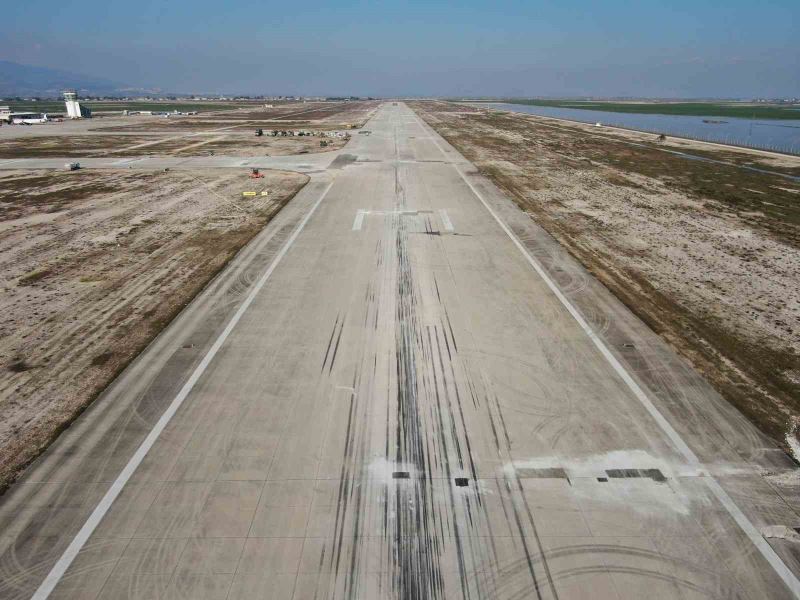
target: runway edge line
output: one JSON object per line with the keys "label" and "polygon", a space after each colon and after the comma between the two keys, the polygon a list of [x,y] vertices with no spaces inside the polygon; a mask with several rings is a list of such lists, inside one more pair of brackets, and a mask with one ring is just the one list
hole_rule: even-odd
{"label": "runway edge line", "polygon": [[[508,226],[491,207],[482,195],[469,180],[455,162],[451,162],[453,167],[472,192],[480,201],[538,274],[591,340],[614,370],[640,402],[680,453],[690,463],[702,467],[700,460],[670,423],[656,407],[642,389],[583,317],[581,313],[569,300]],[[710,474],[706,473],[704,479],[708,488],[723,506],[796,598],[800,598],[800,581],[780,557],[717,481]],[[442,154],[448,156],[434,135],[431,139]],[[423,129],[427,127],[434,131],[414,113],[415,118]]]}
{"label": "runway edge line", "polygon": [[253,287],[248,295],[201,361],[110,487],[54,566],[31,598],[31,600],[44,600],[48,598],[134,473],[167,425],[179,409],[239,321],[272,274],[334,184],[335,180],[330,182],[313,206],[296,228],[269,266]]}

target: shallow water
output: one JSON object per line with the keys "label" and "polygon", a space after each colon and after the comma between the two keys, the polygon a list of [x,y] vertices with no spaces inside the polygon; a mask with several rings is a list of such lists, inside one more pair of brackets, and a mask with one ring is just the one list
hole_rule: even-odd
{"label": "shallow water", "polygon": [[[511,111],[589,123],[599,123],[632,129],[734,145],[765,149],[795,154],[800,154],[800,120],[753,120],[723,117],[709,117],[674,115],[637,114],[542,106],[536,106],[501,103],[487,103],[487,106]],[[725,122],[719,123],[704,123],[704,119]]]}

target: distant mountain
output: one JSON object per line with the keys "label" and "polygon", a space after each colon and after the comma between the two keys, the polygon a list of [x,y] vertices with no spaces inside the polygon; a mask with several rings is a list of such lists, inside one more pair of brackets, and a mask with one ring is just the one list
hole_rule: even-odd
{"label": "distant mountain", "polygon": [[125,84],[104,79],[55,69],[18,64],[13,62],[0,60],[0,97],[57,97],[66,89],[75,89],[80,95],[111,96],[119,96],[145,94],[158,95],[161,90],[149,90],[133,87]]}

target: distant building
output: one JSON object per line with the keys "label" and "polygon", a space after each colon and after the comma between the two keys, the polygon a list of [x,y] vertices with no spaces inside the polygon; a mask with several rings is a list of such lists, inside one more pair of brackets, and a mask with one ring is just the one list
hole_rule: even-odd
{"label": "distant building", "polygon": [[65,91],[63,95],[65,100],[67,115],[69,119],[86,118],[91,118],[91,112],[88,108],[81,106],[78,100],[76,91]]}

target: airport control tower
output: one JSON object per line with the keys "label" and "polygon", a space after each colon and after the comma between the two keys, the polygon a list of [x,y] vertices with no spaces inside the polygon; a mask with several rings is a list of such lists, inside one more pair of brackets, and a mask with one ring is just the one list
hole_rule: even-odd
{"label": "airport control tower", "polygon": [[65,91],[63,95],[65,100],[67,114],[68,118],[74,119],[77,118],[91,118],[91,112],[87,107],[82,107],[78,101],[77,92],[75,91]]}

